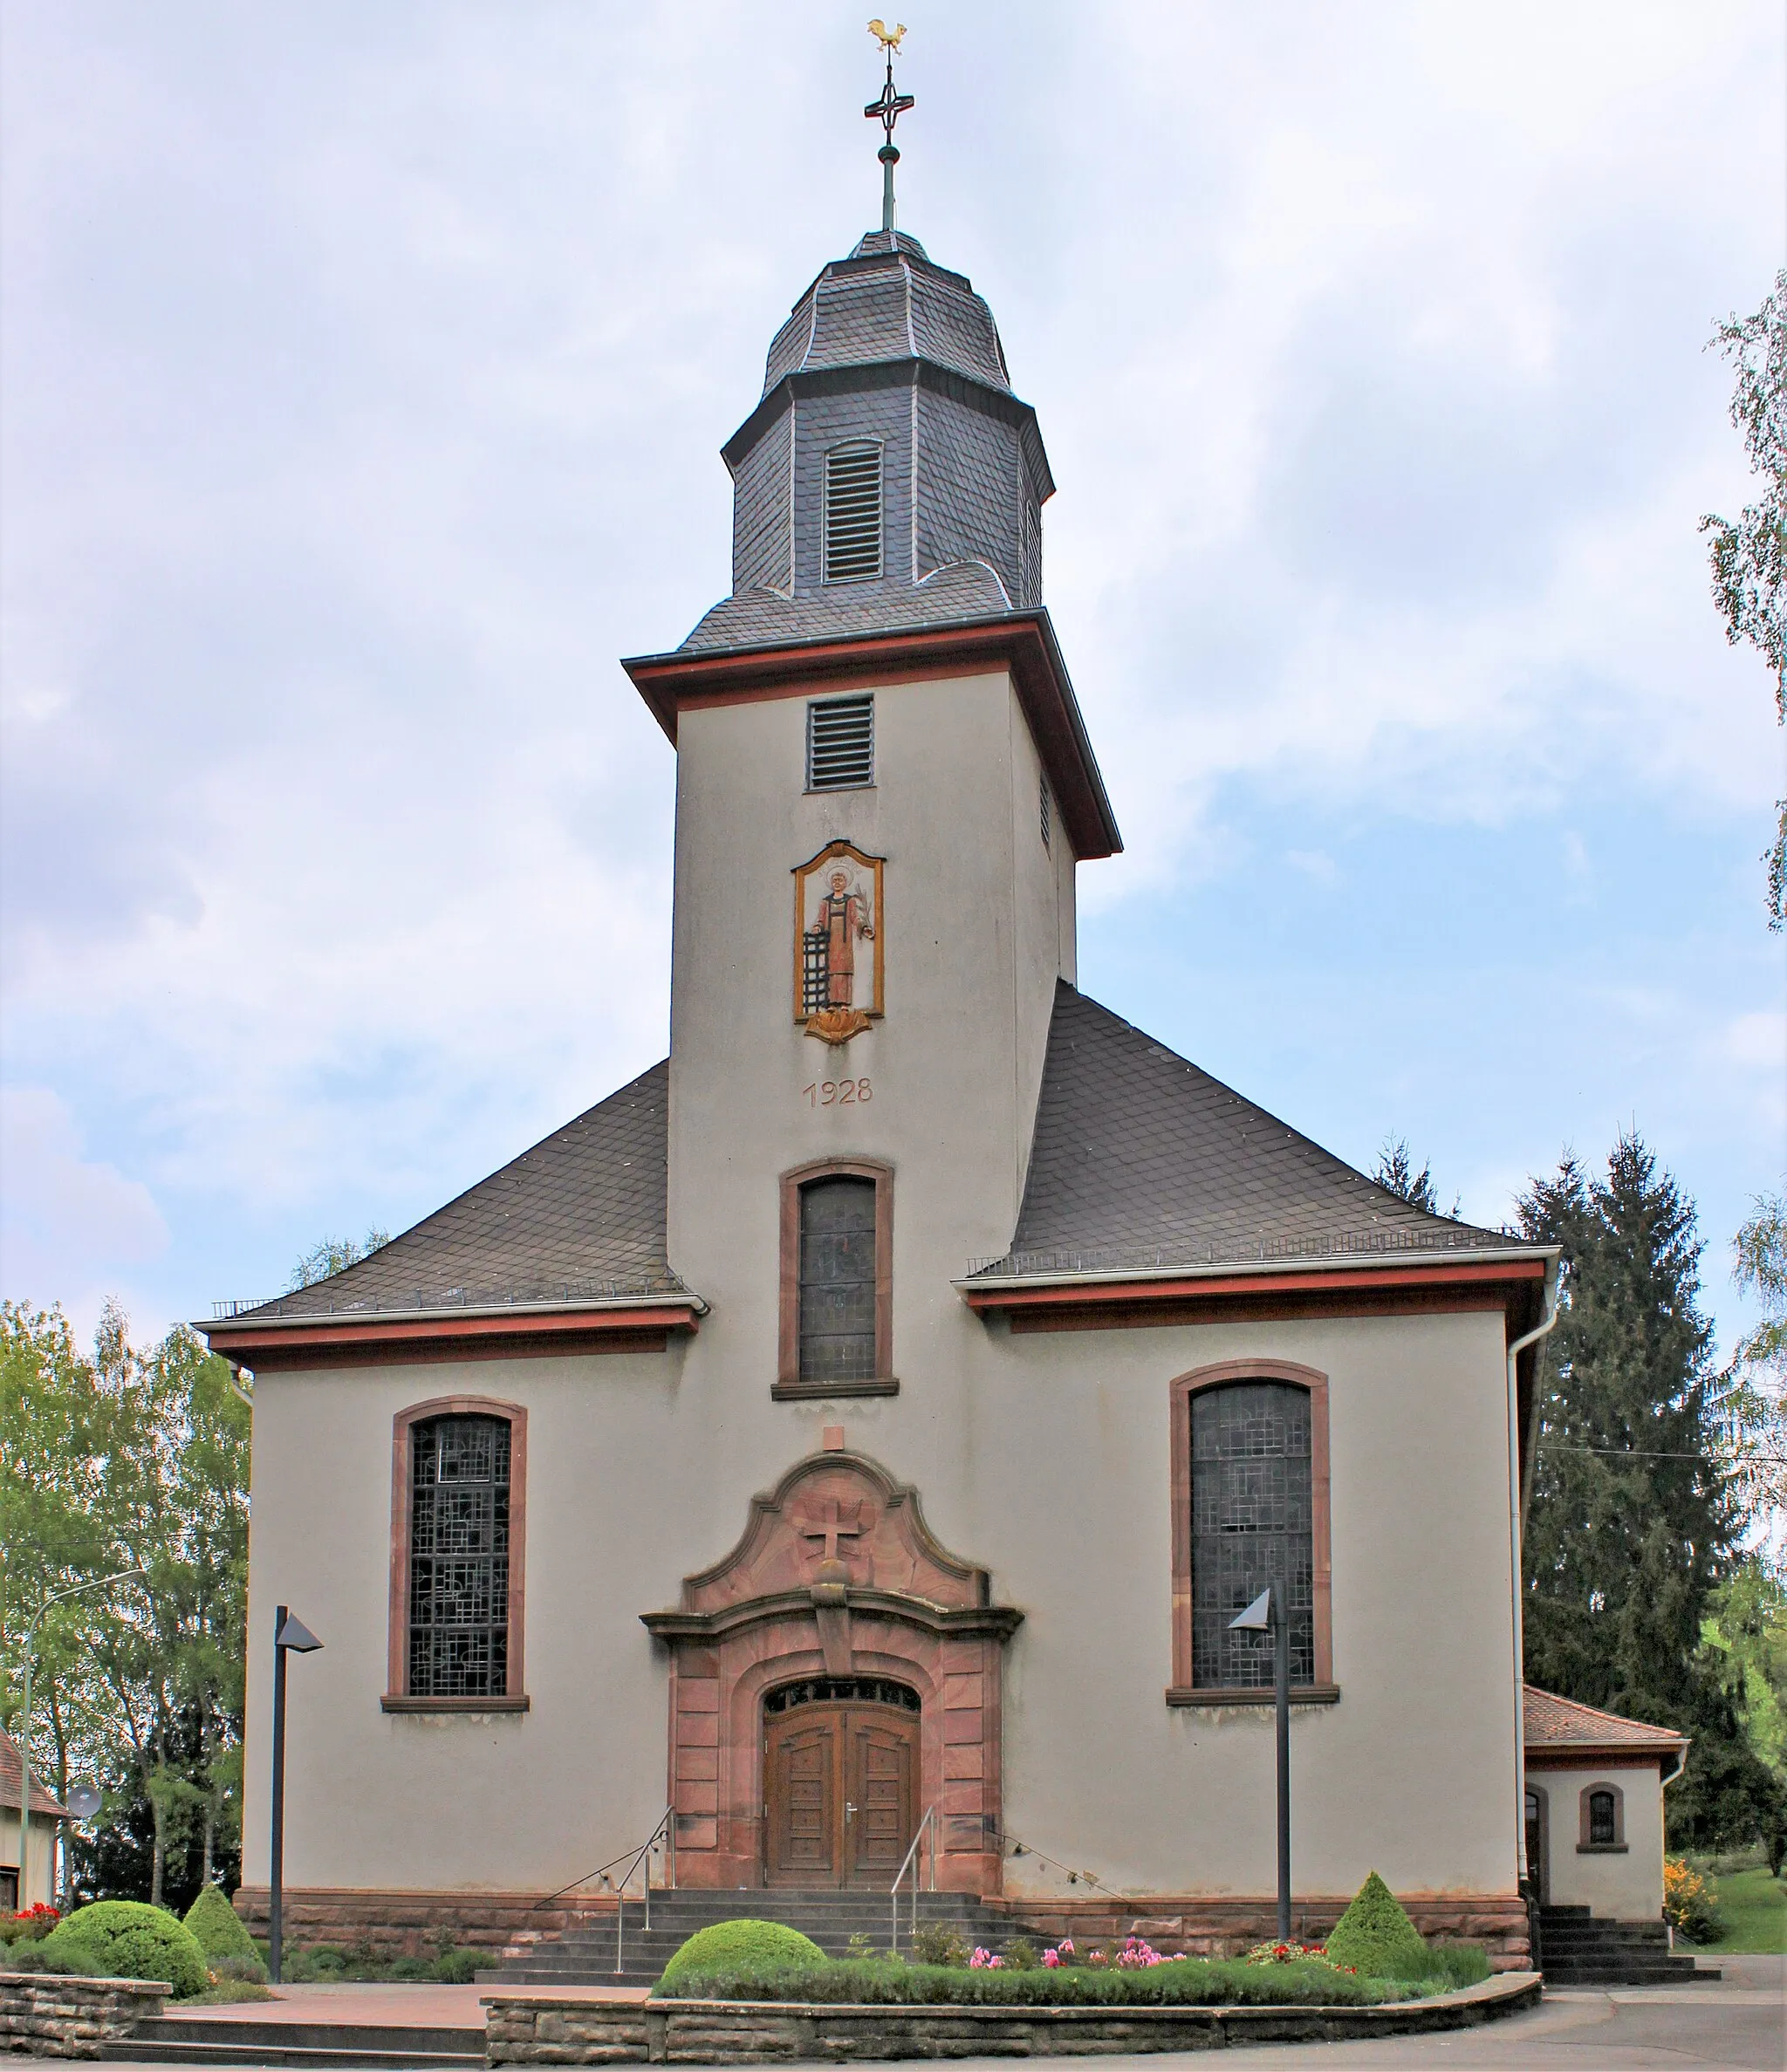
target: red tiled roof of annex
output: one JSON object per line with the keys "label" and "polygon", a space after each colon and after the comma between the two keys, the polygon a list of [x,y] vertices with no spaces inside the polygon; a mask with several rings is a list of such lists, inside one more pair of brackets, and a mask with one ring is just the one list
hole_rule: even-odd
{"label": "red tiled roof of annex", "polygon": [[1671,1729],[1621,1717],[1544,1691],[1529,1684],[1523,1686],[1523,1733],[1526,1747],[1552,1750],[1578,1747],[1604,1753],[1614,1749],[1641,1749],[1649,1754],[1687,1748],[1688,1738]]}
{"label": "red tiled roof of annex", "polygon": [[[22,1759],[17,1743],[3,1729],[0,1729],[0,1816],[10,1812],[16,1821],[18,1816],[23,1771]],[[31,1808],[33,1815],[42,1814],[51,1818],[70,1818],[68,1811],[43,1788],[34,1771],[31,1785]]]}

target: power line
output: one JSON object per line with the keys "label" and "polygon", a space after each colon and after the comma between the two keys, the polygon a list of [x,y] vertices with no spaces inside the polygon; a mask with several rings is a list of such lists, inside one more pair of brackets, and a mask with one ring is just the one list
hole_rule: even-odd
{"label": "power line", "polygon": [[[1539,1450],[1571,1453],[1607,1458],[1692,1460],[1711,1465],[1733,1465],[1732,1458],[1707,1452],[1681,1452],[1585,1446],[1540,1439]],[[1756,1453],[1741,1456],[1741,1462],[1787,1467],[1787,1455]]]}

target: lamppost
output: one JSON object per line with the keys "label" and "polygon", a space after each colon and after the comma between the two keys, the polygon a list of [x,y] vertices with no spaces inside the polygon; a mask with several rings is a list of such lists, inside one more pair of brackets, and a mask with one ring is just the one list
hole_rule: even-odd
{"label": "lamppost", "polygon": [[284,1604],[276,1607],[271,1809],[269,1975],[274,1984],[280,1981],[283,1938],[283,1875],[286,1658],[289,1651],[308,1652],[320,1649],[323,1645]]}
{"label": "lamppost", "polygon": [[1274,1637],[1277,1869],[1277,1934],[1282,1942],[1291,1939],[1290,1634],[1284,1610],[1282,1584],[1275,1581],[1229,1624],[1232,1631],[1272,1632]]}
{"label": "lamppost", "polygon": [[19,1861],[16,1902],[17,1911],[24,1911],[27,1905],[26,1890],[29,1873],[29,1850],[31,1775],[30,1743],[32,1672],[35,1637],[49,1608],[56,1603],[86,1591],[129,1580],[146,1580],[146,1571],[132,1570],[90,1580],[50,1594],[44,1599],[25,1633],[21,1733],[19,1738],[21,1762]]}

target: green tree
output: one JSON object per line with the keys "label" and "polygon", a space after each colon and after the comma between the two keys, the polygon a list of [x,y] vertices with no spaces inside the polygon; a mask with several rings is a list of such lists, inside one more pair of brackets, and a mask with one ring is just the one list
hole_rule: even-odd
{"label": "green tree", "polygon": [[[1436,1215],[1441,1214],[1430,1160],[1425,1161],[1416,1173],[1407,1139],[1386,1136],[1370,1178],[1377,1184],[1419,1208]],[[1455,1199],[1449,1214],[1456,1218],[1461,1207],[1461,1199]]]}
{"label": "green tree", "polygon": [[1749,1748],[1726,1681],[1701,1654],[1701,1631],[1716,1589],[1732,1569],[1738,1522],[1720,1459],[1711,1330],[1699,1308],[1701,1245],[1693,1204],[1634,1133],[1618,1140],[1602,1180],[1566,1155],[1555,1178],[1536,1181],[1520,1204],[1523,1234],[1562,1247],[1561,1316],[1549,1344],[1552,1377],[1544,1392],[1524,1556],[1526,1672],[1533,1683],[1588,1704],[1672,1727],[1694,1737],[1687,1773],[1668,1795],[1671,1838],[1700,1846],[1754,1840],[1779,1812],[1780,1786]]}
{"label": "green tree", "polygon": [[146,1829],[140,1897],[162,1898],[172,1853],[180,1853],[181,1885],[193,1887],[239,1830],[239,1767],[245,1604],[250,1412],[229,1390],[228,1368],[181,1328],[147,1352],[133,1347],[122,1313],[107,1307],[90,1357],[79,1354],[62,1315],[9,1305],[0,1311],[0,1445],[3,1445],[3,1567],[0,1567],[0,1690],[17,1732],[23,1630],[49,1590],[127,1569],[145,1570],[147,1581],[58,1606],[39,1633],[31,1733],[33,1762],[65,1790],[72,1770],[111,1786],[96,1850],[104,1857],[120,1833]]}
{"label": "green tree", "polygon": [[1738,1288],[1760,1298],[1762,1322],[1738,1341],[1717,1407],[1730,1469],[1732,1491],[1745,1528],[1777,1536],[1764,1539],[1763,1557],[1780,1573],[1787,1568],[1787,1549],[1777,1537],[1787,1507],[1787,1197],[1778,1193],[1756,1198],[1755,1214],[1741,1227],[1733,1245]]}
{"label": "green tree", "polygon": [[[1713,513],[1701,516],[1701,530],[1709,536],[1714,596],[1732,645],[1748,639],[1775,673],[1777,721],[1787,724],[1787,269],[1782,270],[1757,312],[1747,318],[1732,317],[1718,325],[1710,342],[1736,369],[1730,417],[1743,440],[1751,468],[1763,480],[1763,495],[1733,522]],[[1776,840],[1767,858],[1770,927],[1778,931],[1787,920],[1787,799],[1778,801]]]}
{"label": "green tree", "polygon": [[388,1233],[372,1227],[360,1241],[347,1238],[325,1238],[310,1248],[295,1265],[288,1285],[291,1292],[308,1287],[346,1269],[390,1241]]}

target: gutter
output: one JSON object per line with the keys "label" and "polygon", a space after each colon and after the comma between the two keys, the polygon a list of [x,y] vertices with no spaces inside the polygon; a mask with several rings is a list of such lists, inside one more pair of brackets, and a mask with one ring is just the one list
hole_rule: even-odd
{"label": "gutter", "polygon": [[1545,1310],[1538,1325],[1509,1344],[1506,1356],[1507,1427],[1508,1435],[1515,1775],[1516,1863],[1519,1883],[1530,1878],[1525,1851],[1525,1776],[1523,1539],[1524,1519],[1523,1481],[1520,1468],[1517,1364],[1520,1353],[1547,1337],[1558,1321],[1560,1250],[1550,1248],[1545,1273]]}

